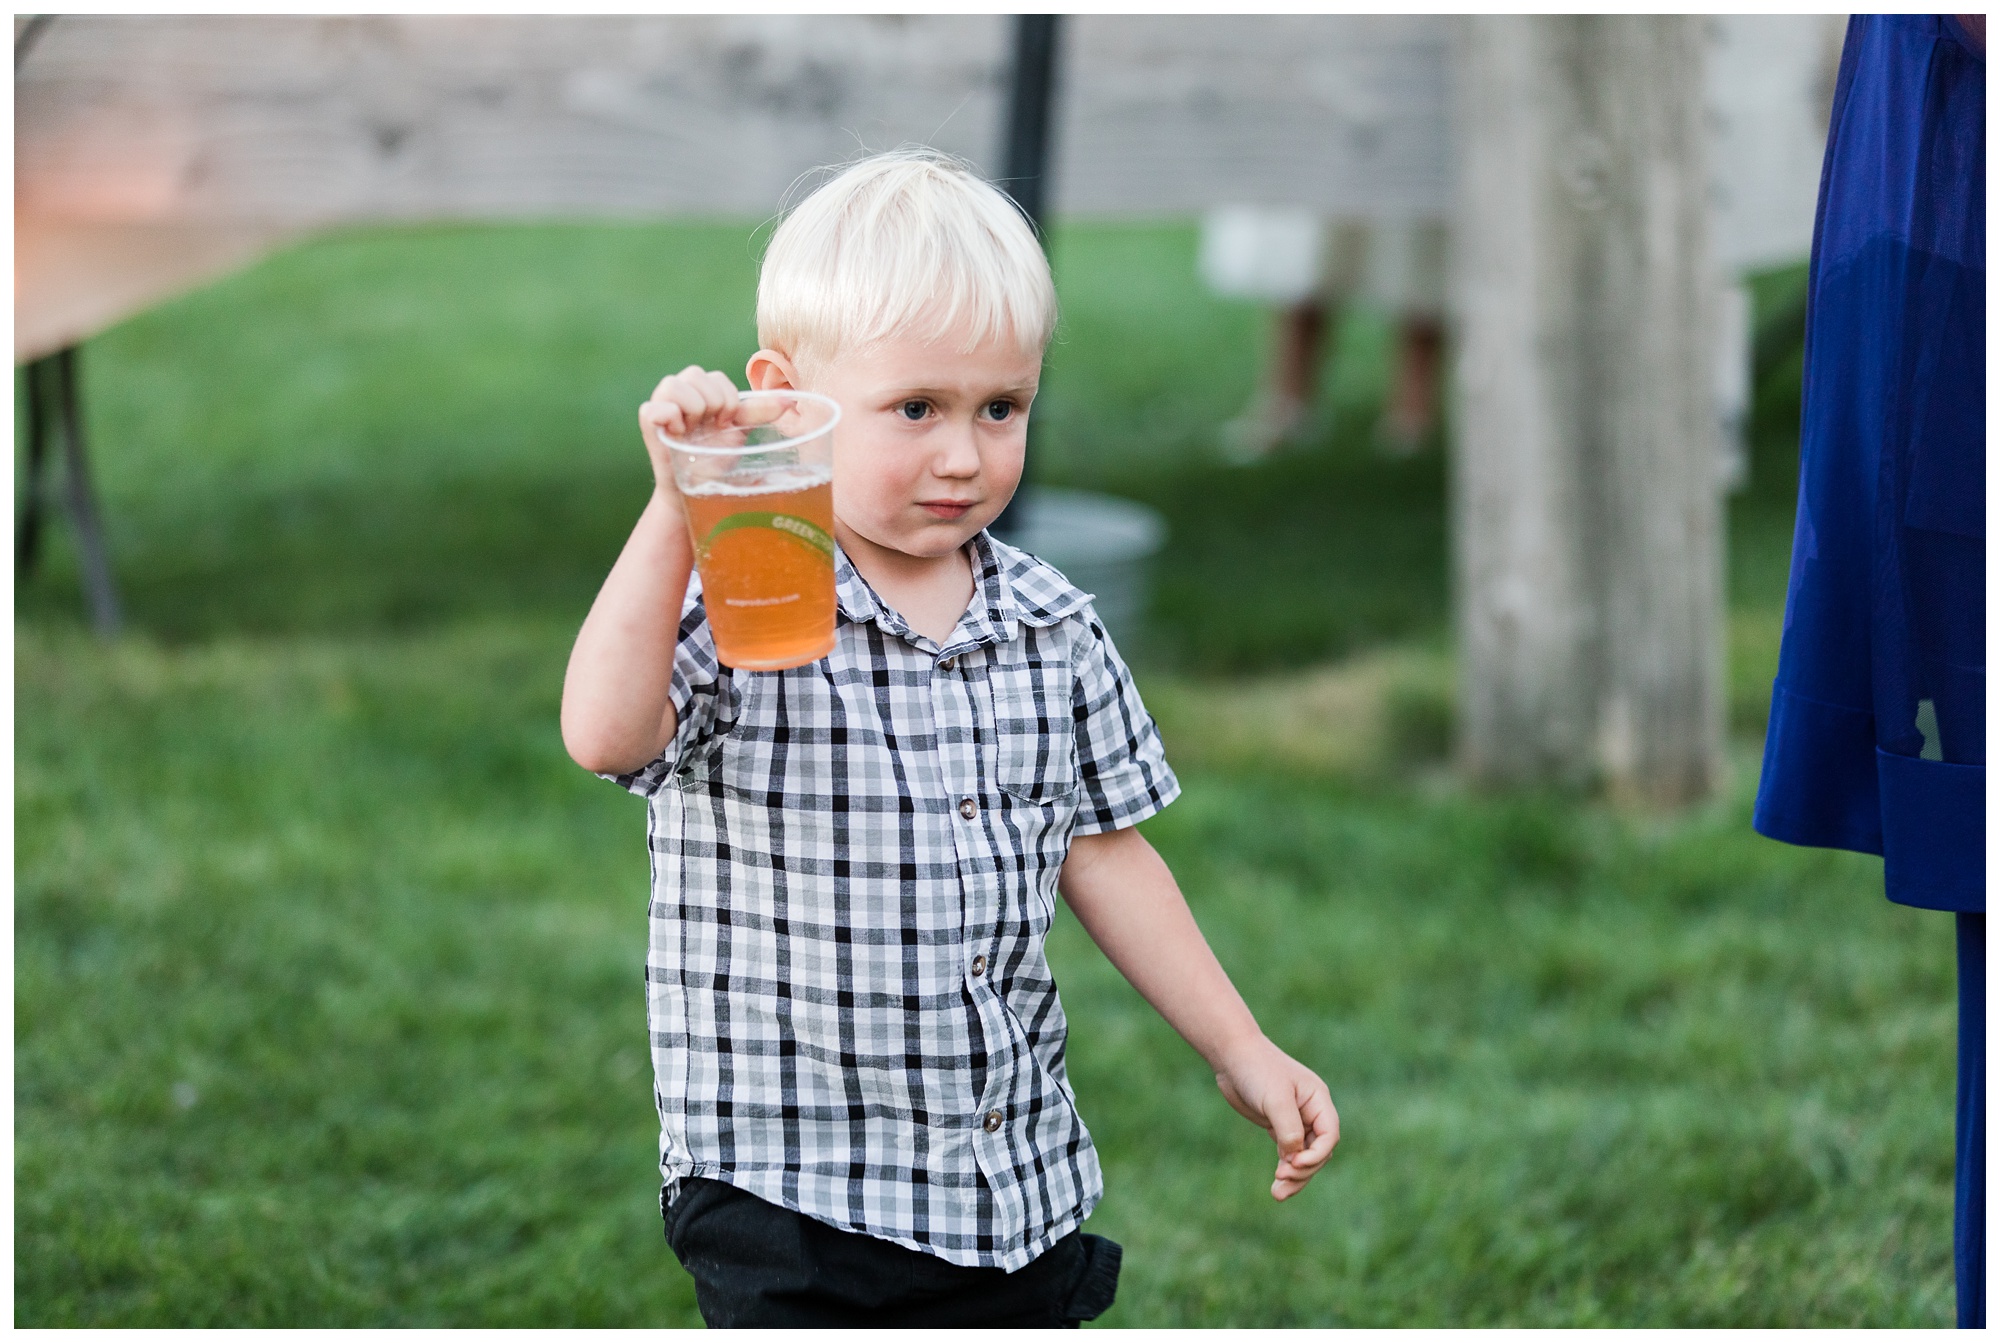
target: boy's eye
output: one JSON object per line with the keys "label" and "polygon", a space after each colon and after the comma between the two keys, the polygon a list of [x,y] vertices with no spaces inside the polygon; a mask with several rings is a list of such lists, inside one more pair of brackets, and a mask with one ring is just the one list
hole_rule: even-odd
{"label": "boy's eye", "polygon": [[1014,403],[1005,399],[998,399],[988,403],[985,409],[990,420],[994,422],[1003,422],[1015,411]]}
{"label": "boy's eye", "polygon": [[929,406],[927,402],[917,399],[904,401],[898,408],[898,412],[909,422],[919,422],[928,414]]}

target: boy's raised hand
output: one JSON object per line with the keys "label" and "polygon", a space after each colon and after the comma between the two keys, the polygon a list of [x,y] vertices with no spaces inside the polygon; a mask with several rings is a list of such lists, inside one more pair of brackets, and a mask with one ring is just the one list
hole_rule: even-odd
{"label": "boy's raised hand", "polygon": [[1324,1080],[1266,1039],[1261,1039],[1241,1056],[1230,1058],[1216,1074],[1217,1084],[1234,1109],[1270,1132],[1281,1156],[1270,1193],[1281,1202],[1299,1191],[1323,1166],[1339,1138],[1339,1118]]}
{"label": "boy's raised hand", "polygon": [[738,405],[738,391],[726,374],[692,365],[661,380],[648,400],[639,407],[638,415],[643,441],[652,464],[657,489],[671,497],[677,494],[670,452],[660,437],[661,431],[672,438],[683,438],[709,424],[729,422]]}

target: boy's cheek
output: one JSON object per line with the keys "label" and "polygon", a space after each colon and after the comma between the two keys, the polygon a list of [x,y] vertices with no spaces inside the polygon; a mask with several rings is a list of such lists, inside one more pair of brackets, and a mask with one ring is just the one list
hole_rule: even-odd
{"label": "boy's cheek", "polygon": [[984,468],[990,495],[1004,504],[1013,494],[1019,485],[1025,467],[1025,443],[1010,446],[1009,450],[997,454]]}
{"label": "boy's cheek", "polygon": [[882,498],[893,494],[907,482],[900,480],[892,460],[879,451],[871,451],[863,444],[836,446],[833,463],[835,501],[837,510],[845,498],[851,506]]}
{"label": "boy's cheek", "polygon": [[882,512],[885,507],[892,509],[897,501],[913,496],[915,480],[888,467],[879,456],[856,454],[846,459],[836,458],[834,466],[834,496],[836,511],[846,510],[858,513]]}
{"label": "boy's cheek", "polygon": [[996,481],[1003,478],[1009,490],[1018,483],[1023,473],[1026,451],[1026,436],[1023,434],[1008,445],[1008,451],[997,455],[996,466]]}

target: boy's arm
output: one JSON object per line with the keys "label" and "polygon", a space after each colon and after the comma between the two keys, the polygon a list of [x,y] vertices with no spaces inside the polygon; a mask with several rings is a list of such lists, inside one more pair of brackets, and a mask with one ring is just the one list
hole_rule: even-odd
{"label": "boy's arm", "polygon": [[1135,828],[1075,836],[1060,876],[1060,890],[1086,931],[1125,977],[1214,1070],[1219,1087],[1235,1109],[1271,1132],[1281,1154],[1271,1192],[1280,1201],[1297,1192],[1322,1167],[1338,1138],[1338,1116],[1323,1080],[1267,1040],[1206,942],[1166,864]]}
{"label": "boy's arm", "polygon": [[562,738],[573,761],[594,772],[617,775],[635,770],[657,757],[673,736],[678,722],[670,696],[682,608],[693,563],[693,549],[667,449],[657,440],[660,428],[679,436],[692,423],[730,412],[736,404],[736,391],[726,376],[692,367],[662,381],[638,412],[642,437],[653,466],[656,490],[596,598],[575,642],[565,675],[561,711]]}

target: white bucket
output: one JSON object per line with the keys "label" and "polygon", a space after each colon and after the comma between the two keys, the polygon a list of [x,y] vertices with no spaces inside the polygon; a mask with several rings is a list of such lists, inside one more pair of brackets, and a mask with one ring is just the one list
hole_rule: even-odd
{"label": "white bucket", "polygon": [[1020,527],[1002,538],[1055,566],[1077,587],[1094,595],[1097,613],[1112,636],[1122,644],[1136,644],[1143,639],[1147,603],[1149,563],[1168,537],[1165,520],[1154,510],[1135,501],[1084,491],[1031,488],[1024,490],[1018,509]]}

